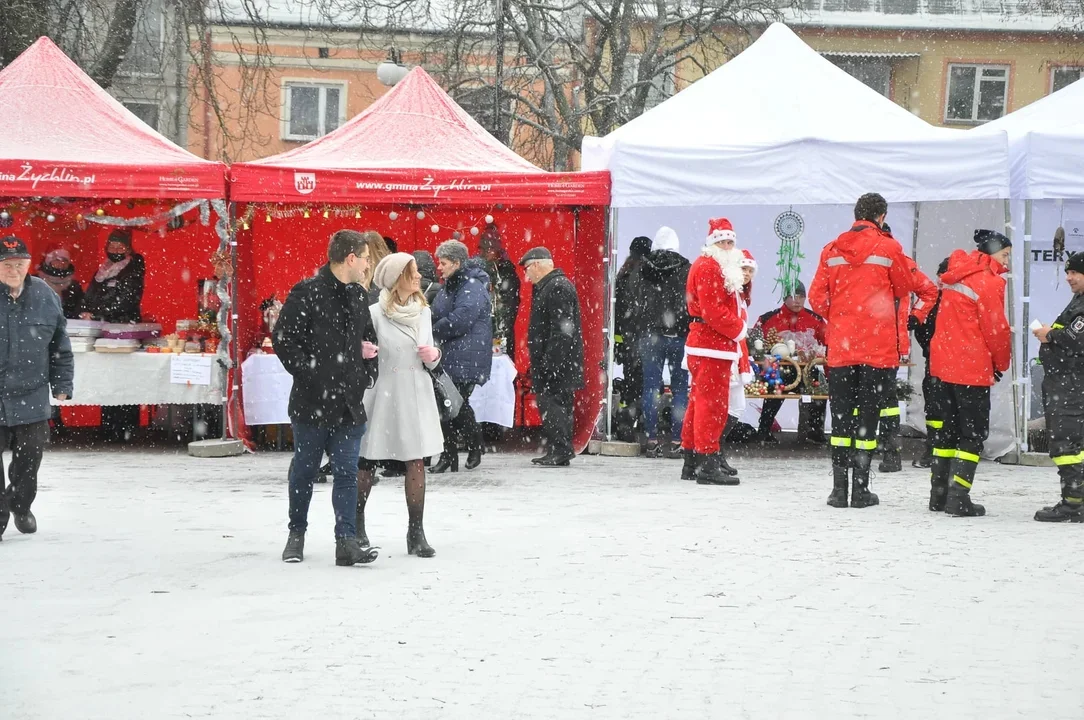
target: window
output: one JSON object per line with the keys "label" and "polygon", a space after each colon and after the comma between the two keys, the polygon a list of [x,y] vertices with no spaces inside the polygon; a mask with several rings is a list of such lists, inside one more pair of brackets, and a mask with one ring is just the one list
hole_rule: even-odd
{"label": "window", "polygon": [[891,66],[888,60],[884,58],[841,57],[832,57],[827,58],[835,65],[885,97],[889,97],[891,92]]}
{"label": "window", "polygon": [[[644,111],[650,110],[672,96],[675,92],[674,74],[671,69],[657,74],[652,79],[644,107]],[[624,94],[624,104],[629,111],[634,100],[635,90],[628,90],[634,85],[640,82],[639,73],[640,54],[628,54],[623,65],[621,90]]]}
{"label": "window", "polygon": [[154,130],[158,130],[159,114],[159,107],[156,103],[144,102],[126,101],[121,104]]}
{"label": "window", "polygon": [[1005,113],[1009,76],[1009,68],[1005,66],[951,64],[949,68],[945,118],[946,122],[982,123],[1000,118]]}
{"label": "window", "polygon": [[512,116],[514,108],[513,101],[501,107],[499,127],[495,127],[494,91],[492,87],[477,87],[473,88],[459,88],[453,93],[455,101],[484,128],[502,143],[507,145],[511,142]]}
{"label": "window", "polygon": [[154,76],[162,74],[164,39],[164,17],[161,0],[149,0],[140,4],[138,15],[132,29],[133,33],[130,45],[118,70],[120,76]]}
{"label": "window", "polygon": [[1051,92],[1055,92],[1079,80],[1084,74],[1084,67],[1075,67],[1057,66],[1052,68],[1051,77]]}
{"label": "window", "polygon": [[333,84],[298,82],[286,82],[284,89],[285,100],[283,137],[288,140],[307,141],[320,137],[338,128],[345,114],[345,86],[341,84]]}

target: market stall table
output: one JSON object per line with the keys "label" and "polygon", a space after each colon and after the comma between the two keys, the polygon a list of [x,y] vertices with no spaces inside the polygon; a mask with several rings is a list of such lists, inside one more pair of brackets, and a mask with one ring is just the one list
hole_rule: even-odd
{"label": "market stall table", "polygon": [[167,405],[173,404],[186,405],[206,404],[221,405],[223,401],[222,373],[213,355],[134,352],[120,353],[74,352],[74,398],[63,402],[52,401],[54,405],[66,406]]}

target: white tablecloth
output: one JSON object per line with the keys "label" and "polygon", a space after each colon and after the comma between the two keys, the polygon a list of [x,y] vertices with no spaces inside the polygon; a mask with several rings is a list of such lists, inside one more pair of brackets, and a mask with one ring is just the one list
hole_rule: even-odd
{"label": "white tablecloth", "polygon": [[54,399],[52,404],[65,406],[82,405],[119,405],[222,404],[222,371],[216,362],[212,368],[210,385],[184,385],[170,382],[172,354],[137,352],[128,354],[114,353],[80,352],[74,354],[74,394],[72,400],[59,403]]}
{"label": "white tablecloth", "polygon": [[[242,380],[245,420],[248,425],[289,424],[288,401],[293,379],[285,370],[276,355],[256,354],[246,359],[242,365]],[[506,427],[514,426],[515,410],[515,390],[514,383],[517,373],[514,363],[506,355],[493,356],[490,382],[476,388],[471,395],[470,402],[478,421],[494,423]]]}

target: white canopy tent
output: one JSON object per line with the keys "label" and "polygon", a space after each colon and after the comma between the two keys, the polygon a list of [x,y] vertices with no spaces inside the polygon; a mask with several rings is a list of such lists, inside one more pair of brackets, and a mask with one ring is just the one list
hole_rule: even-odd
{"label": "white canopy tent", "polygon": [[[899,238],[919,231],[918,202],[976,200],[996,202],[1009,198],[1008,143],[1005,133],[980,134],[933,127],[824,59],[784,25],[776,23],[740,55],[660,105],[603,138],[583,139],[583,169],[609,169],[612,179],[611,278],[615,276],[619,258],[634,235],[652,235],[659,224],[690,227],[690,215],[701,228],[710,212],[748,218],[744,225],[736,225],[740,244],[759,256],[762,270],[772,265],[763,255],[774,255],[779,242],[770,236],[771,222],[753,216],[784,210],[804,210],[809,218],[821,218],[820,226],[806,222],[803,275],[811,276],[821,247],[847,226],[850,207],[865,192],[878,191],[892,203],[889,216]],[[994,435],[989,454],[1001,455],[1015,448],[1014,399],[1008,391],[995,392]],[[932,229],[927,267],[936,265],[951,249],[970,242],[971,225],[964,239],[942,228]],[[682,249],[689,257],[699,251],[704,232],[683,238]],[[758,312],[756,296],[770,294],[770,285],[760,284],[754,298],[754,312]],[[757,237],[743,236],[743,228],[756,228]],[[917,242],[903,242],[917,251]]]}
{"label": "white canopy tent", "polygon": [[1084,139],[1084,83],[1079,81],[1003,117],[973,130],[971,134],[988,136],[1007,132],[1010,151],[1010,177],[1014,217],[1023,219],[1023,242],[1014,253],[1014,266],[1021,270],[1014,274],[1022,299],[1014,324],[1021,329],[1020,352],[1022,371],[1016,382],[1025,387],[1025,403],[1019,408],[1023,423],[1042,412],[1037,387],[1030,387],[1034,378],[1029,360],[1037,357],[1039,343],[1026,329],[1033,316],[1049,324],[1072,296],[1063,279],[1063,256],[1054,250],[1053,237],[1058,228],[1064,229],[1066,251],[1084,250]]}

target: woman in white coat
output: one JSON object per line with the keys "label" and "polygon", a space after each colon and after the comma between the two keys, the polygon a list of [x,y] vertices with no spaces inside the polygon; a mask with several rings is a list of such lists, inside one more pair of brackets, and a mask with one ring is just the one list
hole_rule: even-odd
{"label": "woman in white coat", "polygon": [[408,553],[420,557],[431,557],[436,553],[426,540],[423,528],[425,489],[424,458],[441,454],[444,440],[432,380],[426,369],[436,368],[441,355],[433,340],[431,312],[420,288],[420,275],[413,257],[405,253],[393,253],[380,261],[373,272],[373,284],[381,289],[379,301],[370,307],[378,345],[365,344],[363,356],[379,358],[379,374],[374,387],[365,394],[364,403],[368,426],[362,440],[358,479],[357,538],[364,545],[369,544],[364,528],[364,509],[371,489],[373,477],[372,461],[400,460],[406,464],[405,492],[409,518],[407,538]]}

